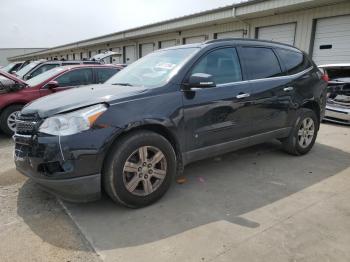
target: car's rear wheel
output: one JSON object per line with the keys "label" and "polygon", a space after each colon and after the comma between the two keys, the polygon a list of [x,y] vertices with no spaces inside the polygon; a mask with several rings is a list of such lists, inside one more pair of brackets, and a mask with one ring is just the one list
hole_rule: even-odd
{"label": "car's rear wheel", "polygon": [[304,108],[300,110],[300,111],[294,126],[290,134],[286,139],[282,140],[284,150],[289,153],[295,155],[301,155],[305,154],[309,152],[313,146],[317,137],[318,130],[319,126],[319,122],[317,118],[316,113],[310,109]]}
{"label": "car's rear wheel", "polygon": [[20,112],[23,107],[22,105],[12,105],[3,110],[3,111],[0,116],[0,127],[1,129],[5,134],[10,136],[14,134],[16,130],[16,122],[15,122],[17,114]]}
{"label": "car's rear wheel", "polygon": [[170,186],[176,172],[176,156],[172,145],[162,136],[150,131],[137,131],[129,134],[119,140],[113,147],[106,160],[104,167],[103,176],[104,188],[107,193],[114,201],[122,204],[128,207],[136,208],[146,206],[153,203],[163,196]]}

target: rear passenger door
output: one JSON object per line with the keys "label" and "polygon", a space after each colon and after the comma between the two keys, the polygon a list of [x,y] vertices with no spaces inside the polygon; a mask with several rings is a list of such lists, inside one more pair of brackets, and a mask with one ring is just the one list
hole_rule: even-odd
{"label": "rear passenger door", "polygon": [[252,107],[251,114],[248,116],[252,125],[252,130],[253,134],[260,134],[284,128],[287,124],[292,101],[291,100],[291,94],[286,89],[290,83],[290,80],[283,71],[275,51],[271,48],[266,47],[244,46],[239,48],[239,53],[243,66],[246,78],[250,84],[250,97],[252,102],[251,107]]}
{"label": "rear passenger door", "polygon": [[[279,96],[288,96],[291,101],[291,104],[300,104],[305,98],[314,99],[314,90],[312,87],[316,86],[319,82],[320,77],[312,70],[313,66],[311,62],[307,56],[301,52],[297,50],[292,50],[279,48],[275,50],[284,66],[285,66],[285,70],[289,80],[288,83],[279,94]],[[290,117],[289,122],[290,125],[294,122],[296,110],[292,109],[290,112]]]}

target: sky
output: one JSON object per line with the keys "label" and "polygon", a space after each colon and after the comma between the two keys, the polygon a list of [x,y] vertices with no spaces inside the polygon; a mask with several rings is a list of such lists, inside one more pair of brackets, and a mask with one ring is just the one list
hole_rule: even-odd
{"label": "sky", "polygon": [[51,47],[107,34],[152,23],[170,19],[232,4],[241,0],[127,0],[1,0],[0,17],[0,48],[43,47]]}

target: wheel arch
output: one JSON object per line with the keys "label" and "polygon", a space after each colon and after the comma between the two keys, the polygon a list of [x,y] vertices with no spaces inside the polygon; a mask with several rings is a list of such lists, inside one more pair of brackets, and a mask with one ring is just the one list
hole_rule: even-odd
{"label": "wheel arch", "polygon": [[130,134],[131,133],[139,131],[150,131],[158,134],[162,136],[166,139],[167,139],[174,149],[176,155],[177,165],[177,173],[180,174],[183,172],[184,164],[183,166],[182,151],[181,146],[179,141],[175,134],[170,130],[170,128],[163,125],[159,123],[145,123],[143,124],[139,124],[139,125],[124,129],[124,130],[115,137],[114,138],[108,147],[108,148],[104,157],[102,168],[102,173],[108,154],[108,153],[113,147],[118,140],[125,136]]}
{"label": "wheel arch", "polygon": [[312,101],[307,101],[300,107],[305,108],[312,110],[316,113],[318,121],[318,128],[319,128],[321,120],[321,111],[320,106],[318,102],[314,100],[310,100]]}
{"label": "wheel arch", "polygon": [[0,119],[1,121],[1,116],[4,111],[8,108],[12,106],[17,106],[17,105],[21,106],[25,106],[27,104],[23,102],[14,102],[16,103],[11,103],[4,106],[5,107],[0,108]]}

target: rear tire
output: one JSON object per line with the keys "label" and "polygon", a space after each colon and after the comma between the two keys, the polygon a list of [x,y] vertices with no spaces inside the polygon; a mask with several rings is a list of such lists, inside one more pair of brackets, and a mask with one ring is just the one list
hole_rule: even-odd
{"label": "rear tire", "polygon": [[15,133],[15,125],[14,121],[15,119],[15,115],[21,111],[23,107],[23,105],[12,105],[3,110],[3,111],[0,116],[0,127],[1,129],[6,135],[11,136]]}
{"label": "rear tire", "polygon": [[294,126],[288,137],[282,140],[283,149],[288,153],[294,155],[303,155],[309,152],[312,148],[316,140],[319,127],[319,121],[316,114],[312,109],[302,108],[299,113]]}
{"label": "rear tire", "polygon": [[123,137],[115,143],[109,153],[104,165],[103,176],[103,184],[106,192],[112,200],[125,206],[132,208],[140,208],[151,204],[155,202],[163,196],[169,188],[176,173],[176,155],[172,146],[167,139],[156,133],[149,131],[135,131]]}

